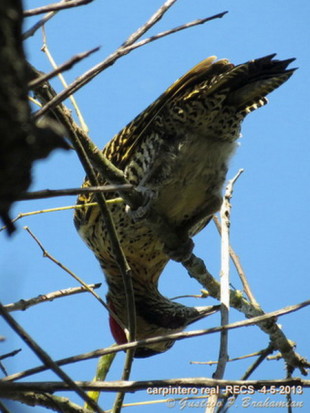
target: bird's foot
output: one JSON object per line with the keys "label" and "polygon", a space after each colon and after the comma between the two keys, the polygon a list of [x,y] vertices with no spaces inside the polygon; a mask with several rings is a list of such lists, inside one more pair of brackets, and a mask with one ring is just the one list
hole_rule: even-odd
{"label": "bird's foot", "polygon": [[153,201],[157,198],[157,193],[145,187],[136,187],[136,191],[141,193],[143,197],[143,204],[136,209],[133,209],[127,205],[126,207],[126,211],[130,217],[131,217],[134,222],[140,222],[148,218],[149,215],[152,208]]}
{"label": "bird's foot", "polygon": [[170,245],[166,242],[164,248],[164,253],[171,259],[175,261],[180,262],[186,261],[191,257],[194,246],[194,243],[192,239],[188,237],[184,238],[180,236],[180,241],[179,239],[178,245]]}

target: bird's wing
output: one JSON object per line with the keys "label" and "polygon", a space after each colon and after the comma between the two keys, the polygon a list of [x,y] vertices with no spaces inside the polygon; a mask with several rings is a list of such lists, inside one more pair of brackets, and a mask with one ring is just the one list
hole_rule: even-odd
{"label": "bird's wing", "polygon": [[228,60],[223,59],[213,63],[216,59],[216,56],[211,56],[198,64],[178,80],[171,86],[154,102],[118,133],[107,145],[104,149],[104,153],[110,161],[114,163],[118,168],[123,169],[137,145],[138,145],[144,133],[158,113],[174,98],[189,89],[191,90],[194,85],[204,80],[216,78],[220,75],[233,67]]}
{"label": "bird's wing", "polygon": [[267,102],[265,96],[286,81],[292,74],[295,69],[286,70],[288,65],[295,59],[279,60],[273,60],[275,53],[261,58],[257,59],[235,66],[226,59],[216,60],[215,56],[209,57],[198,64],[179,79],[170,87],[153,103],[117,134],[104,148],[104,153],[110,161],[120,169],[124,169],[130,159],[133,152],[138,145],[157,114],[172,100],[179,97],[184,101],[196,100],[198,94],[204,93],[204,98],[224,88],[227,94],[226,104],[235,107],[236,111],[242,111],[246,114]]}

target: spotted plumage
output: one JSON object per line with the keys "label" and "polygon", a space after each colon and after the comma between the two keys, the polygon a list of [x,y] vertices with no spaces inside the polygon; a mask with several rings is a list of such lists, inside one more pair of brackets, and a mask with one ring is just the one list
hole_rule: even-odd
{"label": "spotted plumage", "polygon": [[[150,200],[153,209],[163,216],[176,231],[187,230],[190,237],[201,230],[220,207],[222,196],[221,192],[226,176],[229,160],[236,148],[242,122],[247,114],[267,103],[266,95],[288,80],[294,69],[286,69],[294,59],[279,61],[272,55],[236,66],[225,59],[216,61],[216,57],[210,57],[200,63],[178,80],[152,104],[129,124],[105,146],[103,153],[113,164],[124,172],[127,180],[141,190],[152,194]],[[125,203],[111,203],[110,208],[120,242],[132,271],[137,315],[137,340],[182,330],[190,323],[202,317],[207,311],[191,308],[172,302],[160,294],[157,288],[158,279],[169,259],[165,253],[162,242],[155,236],[144,221],[134,221],[127,212]],[[75,223],[79,233],[96,255],[105,274],[109,289],[107,298],[110,306],[126,327],[127,321],[125,298],[122,280],[118,267],[113,256],[108,234],[97,205],[76,210]],[[144,348],[140,352],[140,357],[164,351],[173,344],[166,342]],[[111,329],[116,339],[120,342],[125,340],[122,327],[111,318]],[[79,205],[93,201],[94,197],[81,195],[78,200]],[[118,194],[111,194],[109,198],[116,198]]]}

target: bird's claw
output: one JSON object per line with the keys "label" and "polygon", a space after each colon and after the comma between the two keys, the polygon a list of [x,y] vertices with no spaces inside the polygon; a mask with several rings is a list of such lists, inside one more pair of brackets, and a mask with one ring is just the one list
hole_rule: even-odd
{"label": "bird's claw", "polygon": [[127,205],[126,207],[126,211],[130,217],[131,217],[134,222],[140,222],[146,219],[147,219],[148,216],[152,207],[153,202],[156,197],[156,193],[153,191],[147,188],[143,187],[138,187],[137,186],[136,191],[140,192],[143,196],[143,200],[144,200],[143,204],[136,209],[133,209]]}
{"label": "bird's claw", "polygon": [[166,244],[164,247],[164,253],[170,257],[170,259],[171,259],[175,261],[180,262],[186,261],[191,257],[194,246],[194,242],[191,238],[187,237],[187,239],[183,240],[181,240],[179,245],[175,248],[169,248]]}

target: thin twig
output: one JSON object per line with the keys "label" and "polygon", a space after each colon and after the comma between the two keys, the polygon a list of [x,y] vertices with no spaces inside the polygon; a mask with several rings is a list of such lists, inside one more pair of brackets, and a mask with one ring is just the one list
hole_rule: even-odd
{"label": "thin twig", "polygon": [[45,23],[55,16],[57,12],[55,11],[53,11],[48,13],[44,16],[36,23],[22,35],[22,39],[25,40],[30,37],[34,35],[36,31],[40,29]]}
{"label": "thin twig", "polygon": [[43,254],[43,257],[45,257],[49,259],[57,265],[63,270],[66,272],[78,282],[89,292],[100,302],[109,313],[113,314],[113,316],[122,327],[124,327],[123,323],[122,322],[117,316],[117,315],[112,312],[102,298],[79,277],[68,268],[65,266],[48,252],[44,247],[43,245],[30,229],[27,225],[24,228],[30,235],[33,238],[40,248]]}
{"label": "thin twig", "polygon": [[100,49],[100,46],[92,49],[88,51],[77,54],[64,63],[62,64],[52,71],[46,74],[42,74],[42,76],[37,78],[33,80],[28,83],[28,88],[30,89],[35,87],[44,82],[49,80],[57,75],[62,72],[70,69],[76,64],[87,57],[96,52]]}
{"label": "thin twig", "polygon": [[90,3],[95,0],[70,0],[63,3],[64,2],[50,4],[50,5],[43,6],[33,9],[25,10],[23,13],[24,17],[28,17],[53,11],[57,11],[80,6],[85,5]]}
{"label": "thin twig", "polygon": [[[19,213],[11,222],[14,223],[18,220],[27,217],[44,213],[56,212],[69,211],[67,210],[77,209],[81,209],[87,207],[98,206],[98,202],[90,202],[92,203],[78,204],[68,206],[58,207],[45,209],[23,213]],[[109,204],[122,203],[125,201],[121,198],[114,198],[106,201],[108,205]],[[6,229],[8,227],[6,226],[2,226],[4,227],[0,227],[0,232]]]}
{"label": "thin twig", "polygon": [[[265,351],[265,350],[266,349],[262,350],[252,353],[237,357],[228,359],[227,362],[231,362],[243,360],[245,359],[254,357],[259,356]],[[201,365],[215,365],[219,362],[214,360],[215,361],[191,361],[190,364]]]}
{"label": "thin twig", "polygon": [[18,349],[11,352],[4,354],[0,356],[0,369],[6,377],[7,375],[8,377],[8,372],[7,372],[5,367],[1,361],[7,358],[12,357],[13,357],[21,351],[21,349]]}
{"label": "thin twig", "polygon": [[[273,345],[269,345],[268,347],[258,353],[259,356],[251,366],[249,367],[241,378],[241,380],[247,380],[250,376],[259,366],[267,357],[270,354],[274,351]],[[231,406],[236,400],[238,396],[237,392],[236,394],[230,395],[232,394],[226,394],[226,395],[222,401],[221,406],[220,405],[216,412],[219,413],[225,412],[225,406],[229,399],[229,406]],[[231,399],[232,396],[234,400]]]}
{"label": "thin twig", "polygon": [[18,349],[16,350],[15,350],[11,352],[1,355],[0,356],[0,360],[7,359],[5,358],[13,357],[19,353],[22,349]]}
{"label": "thin twig", "polygon": [[[259,305],[255,298],[247,279],[241,263],[239,257],[230,244],[229,249],[229,253],[232,260],[242,283],[244,291],[252,305],[256,307],[259,307]],[[218,218],[214,214],[213,219],[213,221],[219,233],[220,235],[221,233],[221,227]]]}
{"label": "thin twig", "polygon": [[131,35],[128,38],[122,45],[122,47],[126,47],[131,45],[135,42],[145,33],[159,21],[164,15],[173,5],[177,0],[166,0],[166,1],[148,20],[148,21],[139,28]]}
{"label": "thin twig", "polygon": [[205,290],[201,290],[201,294],[189,294],[172,297],[170,297],[168,298],[172,301],[179,299],[188,298],[192,298],[203,299],[209,297],[209,295],[207,291]]}
{"label": "thin twig", "polygon": [[5,367],[1,361],[0,362],[0,371],[2,371],[2,373],[6,376],[8,376],[8,373]]}
{"label": "thin twig", "polygon": [[32,338],[14,319],[7,311],[0,302],[0,313],[13,330],[18,334],[21,338],[31,349],[44,364],[52,370],[59,378],[63,380],[70,389],[74,391],[85,401],[98,413],[103,413],[103,411],[79,386],[56,364],[53,360]]}
{"label": "thin twig", "polygon": [[0,409],[1,413],[11,413],[10,410],[8,410],[6,406],[1,402],[3,401],[0,401]]}
{"label": "thin twig", "polygon": [[[99,357],[106,354],[109,354],[121,351],[125,351],[131,348],[144,347],[152,344],[169,340],[176,340],[174,341],[195,337],[218,333],[225,329],[229,330],[246,327],[268,320],[288,314],[299,310],[310,305],[310,300],[280,309],[266,314],[249,319],[235,322],[225,326],[218,326],[202,330],[198,330],[169,334],[162,336],[150,338],[120,345],[117,345],[104,349],[97,350],[87,353],[55,361],[60,365],[68,364]],[[0,380],[0,384],[3,381],[9,381],[18,380],[27,376],[41,372],[47,369],[45,366],[40,366],[22,372],[13,374]]]}
{"label": "thin twig", "polygon": [[241,380],[245,380],[249,378],[250,376],[256,369],[267,357],[270,354],[274,351],[274,347],[271,345],[269,345],[269,346],[260,352],[259,356],[255,362],[249,367],[241,378]]}
{"label": "thin twig", "polygon": [[135,42],[133,45],[129,46],[126,47],[126,52],[130,51],[154,41],[159,40],[159,39],[186,29],[200,25],[213,20],[216,19],[222,18],[224,15],[228,13],[228,11],[223,11],[225,12],[218,13],[212,16],[206,17],[207,18],[197,19],[192,21],[181,25],[170,29],[159,33],[148,38],[140,40],[139,42]]}
{"label": "thin twig", "polygon": [[56,190],[47,189],[38,191],[28,192],[21,193],[17,200],[30,200],[46,198],[84,194],[96,193],[101,192],[107,193],[120,191],[121,192],[125,191],[129,191],[134,187],[130,184],[126,184],[122,185],[104,185],[93,187],[72,188],[64,189],[54,189]]}
{"label": "thin twig", "polygon": [[[47,42],[47,37],[45,29],[45,26],[42,27],[43,43],[41,49],[46,55],[50,63],[54,70],[58,70],[58,66],[52,55],[52,54],[49,49]],[[83,130],[87,133],[89,130],[87,125],[81,112],[74,95],[70,95],[69,98],[70,101],[76,114],[80,124]],[[63,74],[60,71],[57,76],[65,89],[66,89],[68,85]]]}
{"label": "thin twig", "polygon": [[[68,288],[45,294],[29,299],[24,300],[24,299],[19,300],[19,301],[14,303],[8,304],[4,306],[8,312],[18,311],[19,310],[24,311],[29,308],[35,305],[43,303],[43,302],[52,301],[58,298],[61,298],[72,295],[86,292],[90,291],[83,286],[80,287]],[[88,284],[88,288],[93,290],[99,288],[103,284],[98,283],[96,284]]]}

